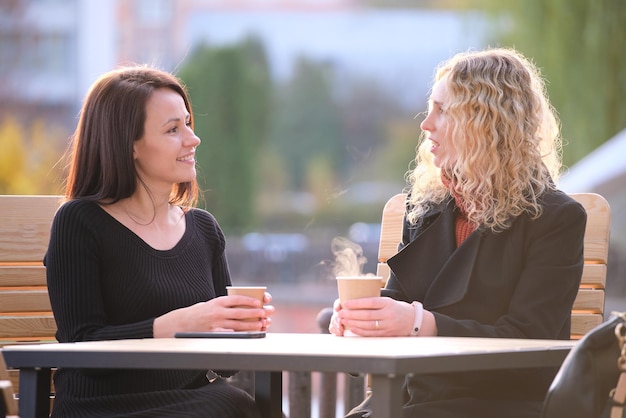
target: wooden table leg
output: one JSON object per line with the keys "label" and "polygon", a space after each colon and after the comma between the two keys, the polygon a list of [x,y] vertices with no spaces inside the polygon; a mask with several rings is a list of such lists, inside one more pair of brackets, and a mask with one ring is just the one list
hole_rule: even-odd
{"label": "wooden table leg", "polygon": [[273,372],[257,371],[255,374],[255,399],[263,418],[283,418],[282,405],[282,372]]}
{"label": "wooden table leg", "polygon": [[19,414],[21,418],[48,418],[50,413],[50,394],[51,370],[47,368],[20,368],[19,391]]}
{"label": "wooden table leg", "polygon": [[372,390],[372,396],[371,401],[373,417],[402,417],[403,395],[403,384],[406,377],[402,375],[398,376],[375,374],[371,374]]}

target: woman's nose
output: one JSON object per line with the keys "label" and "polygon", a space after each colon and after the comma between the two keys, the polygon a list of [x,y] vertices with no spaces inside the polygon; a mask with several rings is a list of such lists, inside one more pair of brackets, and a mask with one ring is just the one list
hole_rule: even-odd
{"label": "woman's nose", "polygon": [[187,140],[189,145],[196,147],[201,143],[201,139],[196,135],[194,131],[190,129],[190,134]]}
{"label": "woman's nose", "polygon": [[430,112],[422,122],[421,121],[420,128],[425,131],[430,131],[432,127],[431,119],[431,115]]}

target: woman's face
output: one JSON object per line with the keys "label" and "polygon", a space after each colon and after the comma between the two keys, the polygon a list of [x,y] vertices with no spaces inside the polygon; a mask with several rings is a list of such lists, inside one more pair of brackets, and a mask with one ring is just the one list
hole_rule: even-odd
{"label": "woman's face", "polygon": [[186,108],[183,98],[176,92],[167,88],[156,89],[146,104],[146,117],[143,136],[134,143],[134,158],[138,173],[143,180],[156,188],[161,183],[165,190],[171,190],[172,184],[192,181],[196,177],[195,160],[195,150],[201,141],[195,134],[190,125],[190,115]]}
{"label": "woman's face", "polygon": [[457,160],[457,154],[451,142],[449,120],[447,116],[447,108],[449,101],[448,89],[446,83],[446,76],[445,76],[435,83],[429,103],[428,115],[420,125],[421,129],[427,133],[427,137],[431,144],[430,152],[433,154],[433,161],[435,165],[440,168],[451,168]]}

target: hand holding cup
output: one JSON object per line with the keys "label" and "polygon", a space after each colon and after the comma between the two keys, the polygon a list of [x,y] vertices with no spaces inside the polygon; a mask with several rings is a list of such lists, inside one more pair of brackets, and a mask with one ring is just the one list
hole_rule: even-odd
{"label": "hand holding cup", "polygon": [[[379,276],[337,276],[338,296],[341,303],[347,300],[370,297],[379,297],[381,293],[382,278]],[[346,327],[344,327],[344,336],[350,336],[355,335]]]}
{"label": "hand holding cup", "polygon": [[[262,307],[264,303],[265,294],[268,287],[265,286],[226,286],[228,296],[239,295],[251,297],[260,301]],[[241,320],[251,322],[260,320],[257,318],[247,318]],[[240,306],[234,306],[237,308],[252,308],[247,305],[242,305]]]}

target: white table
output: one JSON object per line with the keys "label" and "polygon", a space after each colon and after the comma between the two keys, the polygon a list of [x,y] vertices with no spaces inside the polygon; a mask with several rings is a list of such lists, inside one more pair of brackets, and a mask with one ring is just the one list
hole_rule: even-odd
{"label": "white table", "polygon": [[559,366],[576,341],[433,337],[427,338],[380,338],[338,337],[326,334],[291,334],[269,333],[264,339],[151,339],[8,346],[2,348],[6,363],[11,368],[20,369],[20,396],[19,405],[21,418],[47,417],[50,369],[56,367],[89,368],[204,369],[227,369],[255,371],[255,396],[265,418],[280,418],[282,414],[282,371],[370,373],[373,392],[372,405],[375,417],[397,417],[402,415],[402,385],[406,376],[411,374]]}

